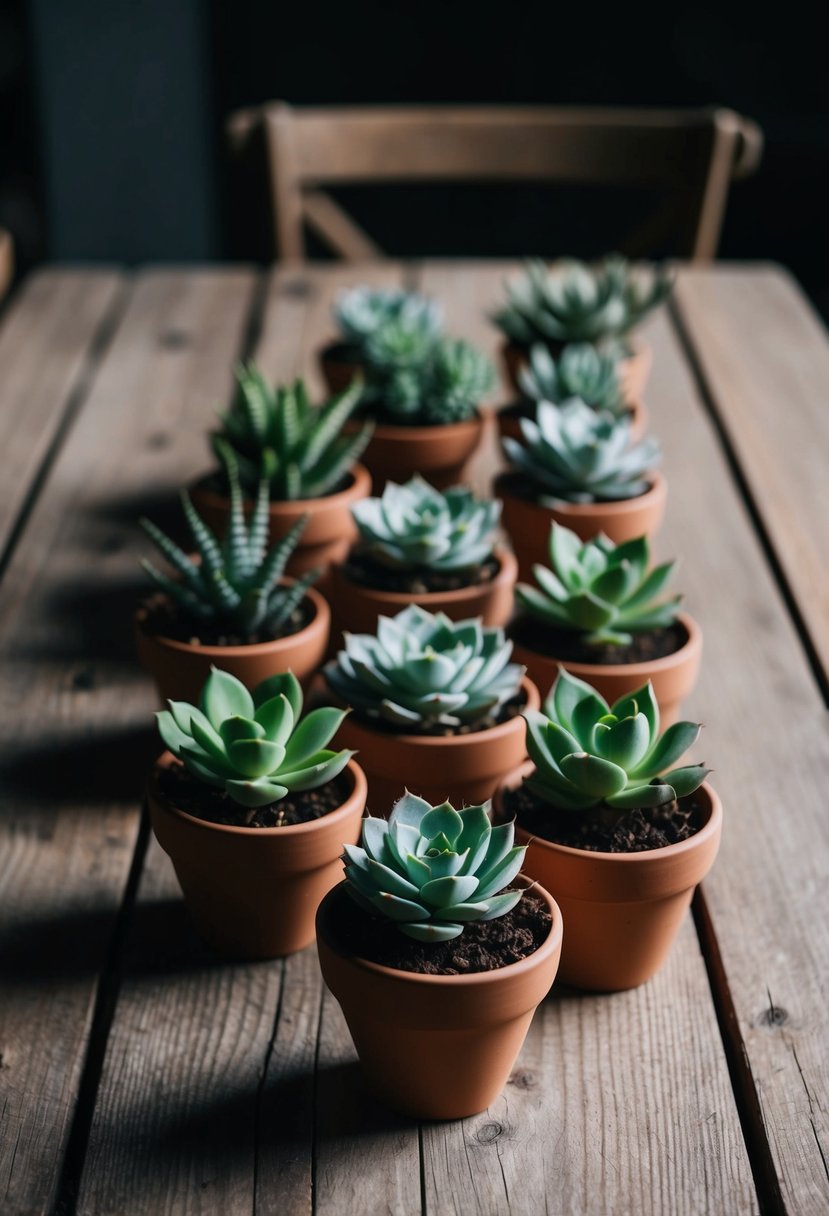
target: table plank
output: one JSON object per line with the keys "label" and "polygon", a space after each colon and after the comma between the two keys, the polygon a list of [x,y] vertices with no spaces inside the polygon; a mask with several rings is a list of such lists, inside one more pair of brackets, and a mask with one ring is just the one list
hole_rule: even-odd
{"label": "table plank", "polygon": [[829,696],[829,485],[827,462],[829,451],[829,335],[793,278],[782,268],[770,266],[733,266],[706,272],[689,268],[681,273],[677,288],[677,309],[689,336],[718,418],[733,451],[775,555],[820,664],[824,696]]}
{"label": "table plank", "polygon": [[[569,996],[546,1001],[536,1016],[531,1036],[504,1097],[484,1116],[467,1124],[431,1127],[424,1136],[427,1211],[462,1213],[467,1211],[533,1213],[546,1210],[557,1213],[754,1211],[756,1202],[703,960],[689,919],[666,968],[650,985],[615,997]],[[499,298],[506,265],[469,266],[429,263],[419,281],[422,288],[444,299],[449,327],[496,353],[498,332],[480,322]],[[668,379],[682,368],[680,356],[665,327],[655,330],[656,357]],[[493,447],[478,456],[475,476],[481,490],[488,483],[499,459]],[[475,1173],[477,1199],[468,1188],[449,1190],[451,1181]],[[681,428],[665,438],[666,446],[681,444]]]}
{"label": "table plank", "polygon": [[29,276],[0,322],[0,444],[0,553],[4,552],[29,495],[36,488],[37,476],[67,421],[98,347],[106,338],[108,324],[117,318],[118,303],[127,289],[126,275],[110,268],[73,270],[48,268]]}
{"label": "table plank", "polygon": [[82,1128],[87,1111],[75,1109],[94,1017],[115,994],[113,972],[104,972],[136,843],[143,772],[157,745],[150,731],[154,694],[134,663],[130,615],[144,582],[136,568],[135,512],[161,489],[169,496],[191,454],[189,435],[177,422],[188,414],[207,418],[216,395],[226,395],[229,365],[239,340],[252,281],[249,272],[162,272],[141,274],[118,329],[94,377],[92,386],[21,536],[0,591],[0,657],[4,673],[0,697],[5,727],[0,743],[3,789],[0,804],[0,942],[4,979],[0,1016],[1,1206],[16,1213],[48,1210],[53,1202],[71,1127]]}
{"label": "table plank", "polygon": [[829,964],[829,827],[825,813],[824,776],[829,769],[827,718],[806,657],[716,435],[689,374],[667,337],[664,316],[651,331],[659,343],[648,400],[654,429],[664,438],[669,491],[667,524],[659,548],[682,557],[678,586],[687,592],[689,609],[702,624],[705,641],[700,685],[687,709],[706,723],[703,751],[724,804],[725,826],[720,857],[704,889],[728,984],[728,992],[717,994],[736,1009],[739,1065],[747,1083],[754,1086],[786,1209],[791,1213],[819,1213],[829,1209],[829,1127],[827,1121],[829,1014],[825,990]]}

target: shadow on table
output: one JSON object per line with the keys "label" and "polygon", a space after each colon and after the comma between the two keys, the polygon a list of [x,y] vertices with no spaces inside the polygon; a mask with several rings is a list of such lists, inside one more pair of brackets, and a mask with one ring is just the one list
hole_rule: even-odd
{"label": "shadow on table", "polygon": [[[0,821],[6,809],[25,830],[36,830],[51,836],[49,825],[55,826],[61,813],[68,809],[125,803],[132,807],[140,803],[148,771],[162,749],[152,717],[148,714],[146,724],[139,726],[108,727],[99,724],[90,735],[88,725],[82,734],[74,732],[69,724],[65,735],[50,734],[31,746],[19,745],[12,754],[3,756]],[[25,822],[20,819],[24,810],[27,816]]]}

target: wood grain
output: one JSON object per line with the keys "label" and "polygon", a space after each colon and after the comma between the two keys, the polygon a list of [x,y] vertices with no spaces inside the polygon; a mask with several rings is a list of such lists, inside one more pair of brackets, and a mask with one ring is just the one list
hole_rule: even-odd
{"label": "wood grain", "polygon": [[213,400],[227,396],[228,370],[239,341],[252,284],[248,272],[161,272],[141,275],[118,330],[96,374],[88,396],[28,520],[0,591],[0,657],[4,673],[0,701],[5,726],[0,744],[3,785],[0,807],[0,945],[4,978],[0,1017],[0,1111],[0,1207],[15,1213],[48,1210],[53,1200],[83,1068],[93,1004],[135,845],[143,776],[157,745],[152,732],[153,692],[132,657],[131,614],[145,584],[136,568],[138,512],[168,509],[173,491],[193,454],[182,416],[207,417]]}
{"label": "wood grain", "polygon": [[113,269],[75,271],[46,269],[29,276],[0,324],[0,443],[3,465],[2,488],[0,492],[0,553],[5,548],[26,499],[34,487],[37,475],[59,432],[76,393],[81,389],[106,319],[113,317],[118,296],[126,289],[126,277]]}

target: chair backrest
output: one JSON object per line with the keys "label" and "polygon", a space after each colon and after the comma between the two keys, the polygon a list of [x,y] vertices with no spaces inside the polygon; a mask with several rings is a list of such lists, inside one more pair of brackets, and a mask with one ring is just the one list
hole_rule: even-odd
{"label": "chair backrest", "polygon": [[3,298],[11,285],[14,275],[14,250],[11,234],[5,229],[0,227],[0,301]]}
{"label": "chair backrest", "polygon": [[238,149],[263,124],[268,154],[277,256],[287,261],[305,260],[304,223],[314,229],[341,256],[350,261],[382,256],[380,249],[323,188],[332,185],[417,181],[557,181],[562,183],[632,185],[652,188],[663,196],[659,209],[638,226],[624,250],[635,255],[673,229],[679,233],[679,254],[701,262],[715,257],[731,179],[753,172],[762,155],[762,134],[756,124],[725,108],[667,111],[587,108],[489,107],[301,108],[277,102],[235,113],[227,122],[232,144]]}

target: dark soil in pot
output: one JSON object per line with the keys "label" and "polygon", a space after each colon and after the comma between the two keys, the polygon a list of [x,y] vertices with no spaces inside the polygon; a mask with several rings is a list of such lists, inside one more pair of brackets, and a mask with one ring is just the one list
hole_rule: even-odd
{"label": "dark soil in pot", "polygon": [[660,807],[624,811],[604,805],[585,811],[560,810],[552,807],[524,786],[504,792],[504,810],[509,817],[514,817],[523,830],[537,837],[568,847],[606,853],[638,853],[666,847],[688,839],[704,826],[704,812],[701,803],[693,794]]}
{"label": "dark soil in pot", "polygon": [[518,644],[545,656],[567,662],[603,665],[624,665],[650,662],[678,652],[688,641],[688,632],[681,623],[633,634],[632,641],[625,645],[604,644],[596,646],[587,644],[581,634],[571,630],[557,629],[526,614],[521,614],[511,626],[508,634]]}
{"label": "dark soil in pot", "polygon": [[159,794],[171,805],[192,816],[212,823],[242,828],[271,828],[299,824],[319,819],[342,806],[350,794],[353,783],[346,771],[317,789],[292,793],[281,800],[258,808],[246,808],[237,803],[218,788],[208,786],[191,775],[182,763],[177,762],[160,772],[158,782]]}
{"label": "dark soil in pot", "polygon": [[421,943],[407,937],[386,917],[369,915],[344,892],[339,893],[332,929],[338,947],[346,953],[393,969],[429,975],[464,975],[499,969],[532,955],[548,937],[552,927],[552,918],[545,902],[529,890],[512,910],[502,917],[486,922],[468,922],[460,936],[447,942]]}
{"label": "dark soil in pot", "polygon": [[160,594],[145,600],[146,615],[142,627],[151,635],[192,645],[230,647],[267,643],[296,634],[309,625],[315,616],[313,604],[305,597],[278,633],[254,633],[247,635],[227,632],[205,623],[195,623],[177,610],[175,605],[165,596]]}
{"label": "dark soil in pot", "polygon": [[475,568],[457,571],[413,570],[394,570],[375,561],[356,547],[350,554],[341,572],[355,584],[382,591],[416,595],[457,590],[489,583],[500,571],[500,563],[494,555]]}

